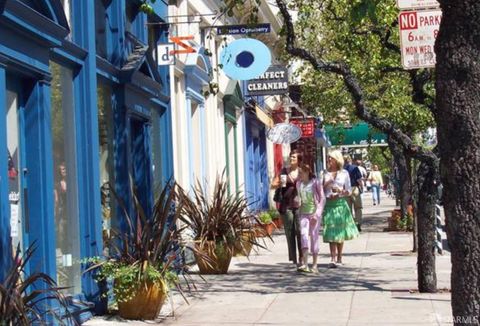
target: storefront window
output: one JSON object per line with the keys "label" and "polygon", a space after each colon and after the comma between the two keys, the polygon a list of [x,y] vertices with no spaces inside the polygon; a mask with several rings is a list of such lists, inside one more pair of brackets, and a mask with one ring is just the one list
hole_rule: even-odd
{"label": "storefront window", "polygon": [[153,179],[154,191],[158,191],[160,189],[162,180],[162,164],[161,166],[162,151],[160,135],[161,135],[160,130],[160,115],[158,111],[152,109],[152,125],[150,138],[152,141],[152,163]]}
{"label": "storefront window", "polygon": [[236,159],[236,155],[235,132],[235,127],[231,122],[227,122],[227,136],[228,156],[227,161],[228,165],[228,169],[229,187],[230,191],[234,193],[237,189],[236,179],[236,170],[235,165]]}
{"label": "storefront window", "polygon": [[101,192],[102,219],[104,244],[111,236],[111,216],[113,216],[113,212],[112,197],[110,191],[110,184],[113,184],[114,179],[113,166],[113,141],[114,137],[113,132],[113,117],[111,100],[112,94],[112,90],[108,85],[104,84],[99,81],[97,89],[98,103],[98,121],[99,131],[100,183],[99,188]]}
{"label": "storefront window", "polygon": [[15,251],[18,245],[22,248],[22,211],[21,188],[21,178],[19,173],[20,167],[20,144],[19,129],[18,106],[18,93],[8,90],[7,93],[6,117],[7,121],[7,148],[8,170],[8,179],[11,220],[10,224],[11,228],[12,246]]}
{"label": "storefront window", "polygon": [[193,168],[194,178],[192,184],[196,184],[198,180],[202,183],[207,180],[203,180],[202,169],[202,147],[201,118],[201,110],[199,104],[195,102],[192,102],[191,109],[191,129],[193,145],[192,157],[191,160],[193,164]]}
{"label": "storefront window", "polygon": [[70,34],[68,35],[68,39],[72,39],[73,31],[73,26],[71,16],[72,0],[61,0],[62,5],[64,9],[65,14],[70,30]]}
{"label": "storefront window", "polygon": [[79,223],[77,195],[76,147],[75,138],[73,76],[72,71],[53,62],[49,62],[52,74],[51,95],[51,118],[53,145],[55,222],[56,242],[57,284],[62,287],[68,287],[65,292],[72,294],[81,292],[80,247],[79,242]]}
{"label": "storefront window", "polygon": [[96,32],[95,36],[96,48],[96,52],[100,57],[107,58],[108,53],[107,44],[107,31],[108,33],[107,27],[109,22],[107,12],[107,4],[106,6],[107,1],[103,0],[94,0],[95,8],[95,28]]}

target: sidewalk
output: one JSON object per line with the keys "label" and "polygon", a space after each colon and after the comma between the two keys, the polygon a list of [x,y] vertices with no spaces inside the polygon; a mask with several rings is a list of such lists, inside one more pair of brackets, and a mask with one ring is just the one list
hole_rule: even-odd
{"label": "sidewalk", "polygon": [[[320,275],[296,273],[296,267],[287,261],[285,237],[279,232],[274,235],[274,243],[267,243],[269,250],[261,250],[248,259],[244,257],[234,257],[227,275],[206,275],[207,284],[196,278],[199,289],[187,306],[178,295],[173,295],[173,304],[167,302],[162,310],[162,319],[156,322],[129,322],[124,324],[137,325],[150,325],[160,323],[166,325],[348,325],[449,325],[451,320],[450,293],[422,294],[411,291],[417,289],[416,272],[416,255],[411,253],[412,245],[412,233],[383,232],[389,214],[394,207],[393,199],[383,198],[380,206],[371,206],[371,198],[367,192],[364,199],[364,220],[363,231],[359,238],[345,243],[344,265],[336,269],[328,269],[329,256],[327,244],[321,244],[319,263]],[[447,251],[443,256],[437,256],[437,267],[438,289],[450,288],[450,257]],[[85,325],[122,325],[120,320],[110,321],[95,319]]]}

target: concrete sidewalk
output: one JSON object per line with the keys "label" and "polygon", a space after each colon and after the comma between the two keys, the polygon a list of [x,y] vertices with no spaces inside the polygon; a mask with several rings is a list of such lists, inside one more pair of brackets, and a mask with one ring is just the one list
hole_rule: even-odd
{"label": "concrete sidewalk", "polygon": [[[204,276],[208,283],[204,283],[196,276],[199,291],[189,297],[189,306],[176,294],[162,309],[162,318],[155,322],[127,322],[136,325],[150,325],[158,322],[167,325],[372,325],[446,325],[451,324],[450,293],[446,290],[436,294],[416,294],[416,255],[411,253],[412,245],[412,233],[382,232],[387,223],[387,218],[394,206],[392,199],[383,198],[381,206],[371,206],[371,200],[367,192],[364,202],[364,226],[360,238],[345,243],[344,265],[336,269],[327,268],[329,260],[328,244],[321,244],[319,263],[320,273],[304,275],[296,272],[296,267],[287,260],[285,237],[279,231],[274,236],[274,243],[267,243],[269,250],[261,250],[248,259],[244,257],[234,257],[228,275]],[[441,256],[437,256],[438,289],[449,289],[450,257],[448,252]],[[86,325],[122,325],[120,320],[95,319]]]}

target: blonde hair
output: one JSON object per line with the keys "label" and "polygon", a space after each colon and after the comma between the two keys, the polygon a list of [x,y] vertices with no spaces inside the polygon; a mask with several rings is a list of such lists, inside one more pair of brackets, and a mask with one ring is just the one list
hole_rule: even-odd
{"label": "blonde hair", "polygon": [[337,163],[337,168],[338,170],[342,170],[344,165],[344,159],[342,154],[339,150],[335,150],[328,153],[328,156],[333,158]]}

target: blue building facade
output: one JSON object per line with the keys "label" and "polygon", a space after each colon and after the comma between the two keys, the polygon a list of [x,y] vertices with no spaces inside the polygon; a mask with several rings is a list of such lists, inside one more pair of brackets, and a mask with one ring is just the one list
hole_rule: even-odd
{"label": "blue building facade", "polygon": [[35,242],[37,249],[29,267],[30,271],[40,271],[49,275],[62,286],[67,286],[66,295],[98,302],[98,290],[90,275],[82,273],[82,258],[103,255],[103,242],[110,236],[111,228],[123,226],[124,221],[111,196],[110,186],[124,199],[130,198],[130,181],[136,186],[141,203],[147,211],[152,207],[154,189],[173,176],[168,68],[158,68],[156,56],[156,44],[166,42],[166,25],[162,23],[167,14],[167,2],[158,0],[154,3],[154,13],[147,15],[139,10],[141,0],[0,0],[0,112],[0,151],[5,159],[0,159],[0,281],[4,279],[15,247],[23,249]]}

